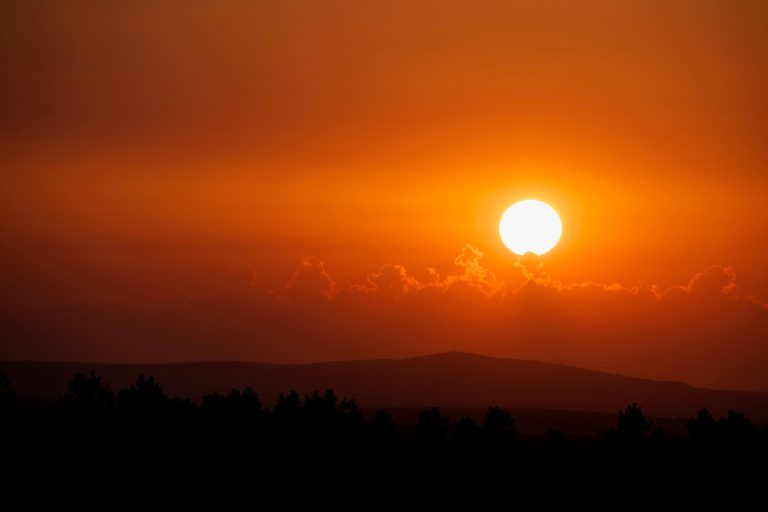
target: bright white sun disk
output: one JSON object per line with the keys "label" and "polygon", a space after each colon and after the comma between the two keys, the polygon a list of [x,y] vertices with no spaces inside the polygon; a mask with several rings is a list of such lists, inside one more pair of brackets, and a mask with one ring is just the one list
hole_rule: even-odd
{"label": "bright white sun disk", "polygon": [[508,208],[502,216],[499,226],[499,231],[503,242],[511,251],[519,255],[530,252],[541,255],[551,250],[558,242],[562,233],[562,223],[556,211],[546,203],[536,200],[525,200],[517,203]]}

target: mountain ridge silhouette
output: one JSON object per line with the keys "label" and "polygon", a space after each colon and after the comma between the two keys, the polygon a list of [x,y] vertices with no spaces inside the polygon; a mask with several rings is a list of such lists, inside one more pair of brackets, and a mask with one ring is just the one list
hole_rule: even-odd
{"label": "mountain ridge silhouette", "polygon": [[458,408],[483,408],[493,404],[508,408],[533,408],[573,411],[614,412],[632,401],[639,402],[650,415],[673,418],[692,416],[700,408],[707,407],[716,414],[724,414],[729,409],[745,412],[758,423],[768,423],[768,392],[716,390],[691,386],[682,382],[645,379],[547,362],[495,357],[465,352],[444,352],[399,359],[370,359],[291,364],[236,361],[220,361],[161,363],[115,363],[12,361],[0,362],[0,366],[9,377],[20,398],[30,400],[52,400],[62,393],[68,381],[77,370],[84,373],[93,370],[116,389],[133,382],[139,373],[155,376],[168,394],[199,401],[203,396],[215,390],[225,392],[232,388],[252,387],[269,406],[279,394],[294,389],[305,395],[316,389],[334,389],[338,395],[356,399],[363,407],[413,407],[436,406]]}

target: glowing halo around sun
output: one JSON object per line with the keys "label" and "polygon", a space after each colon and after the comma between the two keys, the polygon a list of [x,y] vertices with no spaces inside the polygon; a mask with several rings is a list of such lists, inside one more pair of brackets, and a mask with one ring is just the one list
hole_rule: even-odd
{"label": "glowing halo around sun", "polygon": [[539,255],[546,253],[556,246],[562,234],[562,223],[556,211],[546,203],[536,200],[523,200],[509,207],[501,217],[499,228],[501,238],[506,247],[516,254],[523,255],[529,252]]}

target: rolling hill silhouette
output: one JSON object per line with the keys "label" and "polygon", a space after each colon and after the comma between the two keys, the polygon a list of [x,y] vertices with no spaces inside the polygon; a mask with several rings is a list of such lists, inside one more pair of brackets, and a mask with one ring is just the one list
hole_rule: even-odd
{"label": "rolling hill silhouette", "polygon": [[613,413],[635,400],[651,416],[671,418],[690,417],[703,407],[707,407],[716,415],[725,414],[729,408],[744,412],[757,423],[768,424],[768,393],[712,390],[694,387],[678,382],[661,382],[541,362],[490,357],[458,352],[450,352],[398,360],[382,359],[303,364],[277,364],[242,362],[212,362],[161,364],[120,364],[57,362],[2,362],[0,366],[10,378],[20,398],[28,400],[50,400],[59,396],[74,373],[94,370],[116,389],[128,386],[141,373],[155,376],[168,394],[198,401],[213,390],[226,391],[232,388],[252,387],[267,405],[273,403],[279,394],[294,389],[302,393],[309,393],[316,389],[334,389],[339,396],[355,398],[363,408],[418,408],[429,406],[457,409],[478,409],[493,405],[514,409],[526,408]]}

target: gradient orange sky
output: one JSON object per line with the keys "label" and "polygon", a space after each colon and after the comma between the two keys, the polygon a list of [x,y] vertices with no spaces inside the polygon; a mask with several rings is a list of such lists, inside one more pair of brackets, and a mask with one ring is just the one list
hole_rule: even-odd
{"label": "gradient orange sky", "polygon": [[[1,359],[139,361],[238,359],[290,362],[404,356],[449,350],[546,360],[638,376],[679,380],[707,386],[768,390],[768,209],[768,4],[760,1],[587,1],[253,2],[27,2],[11,0],[0,5],[0,107]],[[538,262],[520,262],[498,239],[498,221],[506,206],[530,196],[548,202],[561,214],[564,232],[560,244]]]}

